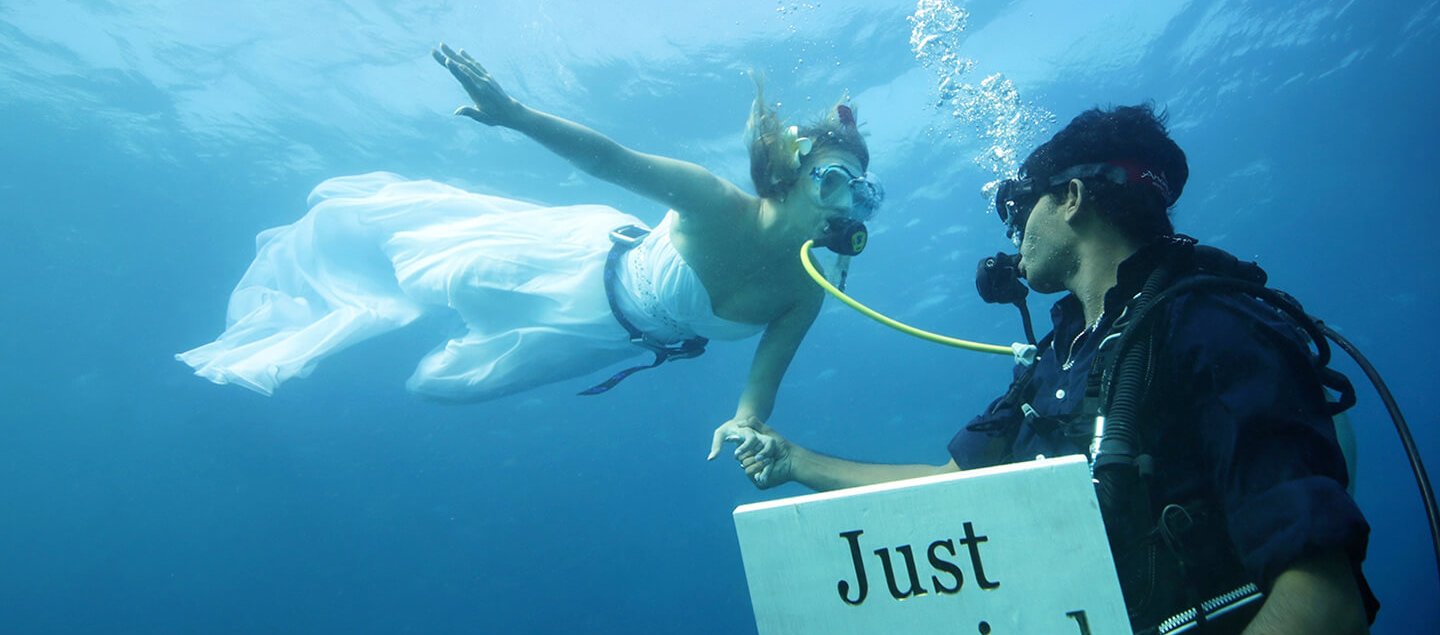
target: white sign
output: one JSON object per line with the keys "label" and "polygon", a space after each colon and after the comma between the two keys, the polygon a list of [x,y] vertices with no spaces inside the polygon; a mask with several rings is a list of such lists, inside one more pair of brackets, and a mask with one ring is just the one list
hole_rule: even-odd
{"label": "white sign", "polygon": [[745,505],[735,509],[734,517],[760,635],[906,634],[911,633],[1025,635],[1130,633],[1130,627],[1085,458],[1076,455]]}

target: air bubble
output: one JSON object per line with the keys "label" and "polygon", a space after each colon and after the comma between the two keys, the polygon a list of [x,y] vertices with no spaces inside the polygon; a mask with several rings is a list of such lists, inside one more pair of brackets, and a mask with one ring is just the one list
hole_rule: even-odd
{"label": "air bubble", "polygon": [[1018,148],[1031,146],[1054,120],[1052,113],[1021,100],[1018,91],[1010,80],[998,73],[992,74],[975,83],[965,81],[977,62],[960,54],[970,13],[952,0],[919,0],[914,13],[908,18],[912,25],[910,44],[916,60],[936,74],[936,109],[948,113],[952,121],[942,127],[946,139],[961,136],[969,129],[986,147],[973,159],[978,166],[990,172],[998,179],[1013,175],[1018,169]]}

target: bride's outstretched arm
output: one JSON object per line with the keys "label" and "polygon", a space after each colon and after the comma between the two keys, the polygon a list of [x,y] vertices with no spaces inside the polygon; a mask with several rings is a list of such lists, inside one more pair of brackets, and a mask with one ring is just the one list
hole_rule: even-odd
{"label": "bride's outstretched arm", "polygon": [[475,104],[458,108],[455,113],[488,125],[511,128],[533,139],[589,174],[611,182],[684,213],[699,215],[726,214],[754,206],[754,197],[727,181],[693,163],[634,151],[587,127],[525,106],[506,93],[483,67],[464,51],[454,51],[442,43],[432,54],[463,86]]}
{"label": "bride's outstretched arm", "polygon": [[823,301],[823,295],[817,291],[813,294],[807,294],[804,300],[768,325],[757,347],[751,366],[746,386],[742,393],[733,420],[741,420],[753,417],[763,421],[768,419],[773,411],[780,384],[798,348],[817,316]]}

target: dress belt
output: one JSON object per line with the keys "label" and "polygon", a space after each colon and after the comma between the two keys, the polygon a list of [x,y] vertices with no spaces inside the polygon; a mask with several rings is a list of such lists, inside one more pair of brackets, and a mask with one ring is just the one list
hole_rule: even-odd
{"label": "dress belt", "polygon": [[619,266],[623,256],[642,242],[651,230],[635,225],[625,225],[610,232],[612,247],[607,257],[604,270],[604,285],[609,306],[616,320],[629,334],[631,343],[650,351],[656,356],[653,363],[624,369],[603,382],[578,393],[581,397],[605,393],[623,380],[638,371],[654,368],[670,360],[695,358],[704,353],[708,339],[699,336],[671,345],[667,345],[644,333],[625,316],[618,303]]}

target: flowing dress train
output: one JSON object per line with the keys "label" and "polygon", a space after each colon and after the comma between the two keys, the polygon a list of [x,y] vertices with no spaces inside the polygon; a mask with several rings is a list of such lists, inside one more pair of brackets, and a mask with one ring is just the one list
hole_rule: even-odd
{"label": "flowing dress train", "polygon": [[[268,395],[289,378],[308,376],[322,359],[357,342],[405,326],[428,313],[451,310],[464,320],[467,332],[441,344],[422,359],[406,385],[416,393],[448,401],[488,400],[589,373],[643,353],[613,317],[604,289],[604,264],[611,247],[609,231],[640,220],[604,205],[544,206],[470,192],[432,181],[412,181],[387,172],[332,178],[318,185],[309,197],[310,211],[296,223],[264,231],[257,238],[257,256],[231,295],[225,330],[216,341],[176,355],[200,376],[219,384],[233,383]],[[619,303],[626,316],[644,332],[669,343],[701,335],[713,339],[742,339],[763,330],[763,325],[737,323],[714,317],[708,292],[671,244],[669,230],[676,218],[673,212],[621,260]]]}

